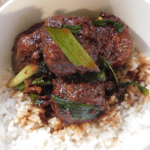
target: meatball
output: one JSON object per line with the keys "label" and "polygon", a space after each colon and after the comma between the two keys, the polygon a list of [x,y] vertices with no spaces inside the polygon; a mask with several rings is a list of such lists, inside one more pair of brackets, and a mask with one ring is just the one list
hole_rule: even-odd
{"label": "meatball", "polygon": [[[122,33],[118,33],[113,25],[109,25],[106,27],[97,27],[96,31],[97,33],[97,43],[99,40],[102,45],[99,48],[100,55],[104,57],[110,64],[113,68],[117,68],[120,67],[126,63],[131,54],[133,45],[133,41],[131,36],[129,30],[128,26],[124,24],[124,29]],[[119,23],[122,23],[122,21],[118,18],[112,15],[109,15],[105,13],[100,13],[100,17],[101,17],[104,19],[109,19],[115,21]]]}
{"label": "meatball", "polygon": [[38,63],[40,58],[41,58],[41,52],[42,54],[41,45],[41,41],[42,41],[41,37],[43,29],[43,24],[45,23],[37,23],[31,27],[26,31],[23,32],[19,34],[15,40],[14,47],[13,45],[12,52],[13,52],[12,57],[12,66],[15,73],[17,73],[24,68],[27,64],[34,63]]}
{"label": "meatball", "polygon": [[[58,77],[54,80],[53,81],[53,89],[52,94],[61,98],[80,103],[93,105],[102,109],[103,110],[107,109],[106,108],[106,104],[105,89],[104,83],[102,82],[87,83],[84,81],[77,79],[72,79],[74,80],[69,79],[66,77]],[[69,124],[74,123],[80,124],[81,123],[82,123],[88,120],[84,120],[76,119],[71,118],[71,115],[61,113],[54,100],[51,97],[51,105],[53,110],[57,117],[59,117],[65,122]]]}
{"label": "meatball", "polygon": [[[83,73],[86,71],[92,71],[89,69],[85,70],[85,68],[76,69],[75,67],[64,54],[58,46],[46,31],[44,36],[43,41],[42,47],[44,60],[51,71],[57,76],[64,76],[71,75],[77,72],[82,73]],[[57,15],[58,16],[47,18],[49,19],[45,22],[45,26],[58,27],[65,24],[66,25],[79,25],[84,26],[84,25],[88,26],[87,24],[89,20],[87,17],[73,17],[69,16]],[[87,36],[87,37],[82,34],[76,34],[75,37],[82,46],[93,60],[95,62],[96,62],[98,54],[97,44],[96,43],[95,39],[92,38]],[[92,22],[91,23],[92,25]]]}

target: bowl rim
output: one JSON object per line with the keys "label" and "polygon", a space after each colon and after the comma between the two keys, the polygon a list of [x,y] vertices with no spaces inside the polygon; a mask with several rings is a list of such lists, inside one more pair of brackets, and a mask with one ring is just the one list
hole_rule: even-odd
{"label": "bowl rim", "polygon": [[8,5],[14,1],[15,0],[9,0],[3,4],[0,8],[0,14],[3,10],[4,9],[8,6]]}

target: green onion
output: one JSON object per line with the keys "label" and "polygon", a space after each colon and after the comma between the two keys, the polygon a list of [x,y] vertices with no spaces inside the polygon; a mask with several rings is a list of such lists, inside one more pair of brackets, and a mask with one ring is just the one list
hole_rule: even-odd
{"label": "green onion", "polygon": [[109,25],[110,24],[112,24],[115,28],[116,31],[120,33],[122,33],[124,29],[124,25],[120,23],[113,21],[114,20],[104,19],[100,20],[96,19],[97,20],[93,21],[93,24],[96,25],[105,27]]}
{"label": "green onion", "polygon": [[114,71],[110,65],[103,57],[99,56],[98,55],[98,60],[97,61],[101,67],[107,69],[111,70],[111,72],[112,72],[114,77],[116,81],[117,84],[118,82],[118,80],[116,75]]}
{"label": "green onion", "polygon": [[36,106],[38,103],[39,107],[44,101],[45,100],[38,100],[38,95],[36,94],[31,94],[29,95],[32,101],[33,101],[33,105]]}
{"label": "green onion", "polygon": [[12,88],[16,91],[21,91],[25,90],[25,83],[23,81],[22,83]]}
{"label": "green onion", "polygon": [[87,72],[83,74],[83,79],[90,82],[101,81],[106,81],[106,77],[105,72],[103,69],[100,73],[92,72]]}
{"label": "green onion", "polygon": [[38,98],[38,95],[36,94],[31,94],[29,95],[31,99],[31,100],[35,102]]}
{"label": "green onion", "polygon": [[[42,77],[38,77],[40,78],[36,78],[32,81],[31,86],[34,85],[38,85],[42,86],[51,85],[52,84],[51,81],[44,81]],[[16,91],[21,91],[25,90],[25,83],[23,82],[17,86],[16,85],[13,89]]]}
{"label": "green onion", "polygon": [[98,117],[106,110],[104,110],[92,105],[83,104],[81,103],[75,102],[60,98],[52,94],[53,95],[51,95],[54,101],[55,101],[61,112],[62,113],[66,114],[69,111],[70,112],[72,116],[71,117],[75,119],[83,119],[81,120],[93,119]]}
{"label": "green onion", "polygon": [[45,27],[47,31],[48,31],[50,35],[54,40],[66,56],[74,65],[75,67],[79,69],[82,68],[86,68],[91,70],[92,71],[98,72],[100,71],[98,67],[95,63],[86,52],[80,44],[73,35],[69,29],[63,29],[57,28]]}
{"label": "green onion", "polygon": [[50,81],[46,81],[42,79],[44,78],[40,77],[39,78],[35,78],[31,84],[32,85],[36,85],[37,84],[41,86],[50,85],[53,83]]}
{"label": "green onion", "polygon": [[61,25],[61,29],[62,28],[70,29],[71,33],[78,34],[79,34],[79,33],[82,28],[80,25]]}
{"label": "green onion", "polygon": [[23,81],[27,79],[33,75],[38,71],[39,67],[39,66],[34,64],[30,64],[26,66],[11,80],[11,81],[9,85],[9,87],[14,87],[18,85],[23,82]]}
{"label": "green onion", "polygon": [[135,82],[131,81],[130,82],[126,82],[122,83],[119,84],[119,87],[121,87],[125,88],[132,84],[133,85],[137,86],[141,92],[142,94],[149,95],[149,90],[146,88]]}

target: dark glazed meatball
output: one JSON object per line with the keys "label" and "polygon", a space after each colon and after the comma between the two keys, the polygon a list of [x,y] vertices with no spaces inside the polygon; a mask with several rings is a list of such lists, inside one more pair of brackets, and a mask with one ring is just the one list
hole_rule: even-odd
{"label": "dark glazed meatball", "polygon": [[[104,57],[111,65],[114,68],[120,67],[126,63],[131,54],[133,45],[133,41],[131,35],[130,35],[128,26],[124,24],[124,29],[122,33],[118,33],[113,25],[108,25],[108,26],[104,28],[100,27],[97,27],[97,43],[99,40],[101,44],[102,43],[101,47],[99,47],[99,49],[100,55]],[[115,21],[119,23],[122,23],[122,21],[118,18],[112,15],[108,15],[105,13],[100,13],[100,17],[101,17],[104,19],[109,19]],[[99,37],[103,36],[102,37],[102,38]]]}
{"label": "dark glazed meatball", "polygon": [[40,56],[42,52],[41,47],[41,37],[43,29],[43,24],[45,23],[38,23],[29,28],[28,30],[23,32],[18,35],[15,41],[14,45],[12,49],[13,54],[12,57],[12,64],[14,72],[17,73],[21,70],[28,64],[33,63],[37,63],[41,56]]}
{"label": "dark glazed meatball", "polygon": [[[69,79],[65,77],[56,77],[58,78],[53,81],[53,89],[52,94],[61,98],[63,98],[72,101],[78,102],[80,103],[93,105],[100,108],[104,110],[106,109],[106,105],[105,88],[104,83],[102,82],[87,83],[83,81],[75,79],[73,80]],[[83,120],[75,119],[71,118],[71,115],[66,114],[62,114],[57,106],[57,105],[53,99],[51,97],[51,104],[52,108],[55,113],[57,117],[59,117],[65,122],[69,124],[73,123],[77,123],[79,124],[84,122],[88,120]]]}
{"label": "dark glazed meatball", "polygon": [[[86,70],[82,68],[77,70],[75,67],[68,59],[50,36],[46,31],[43,39],[43,43],[42,45],[44,61],[48,64],[47,65],[52,72],[57,76],[64,76],[71,75],[77,72],[83,73],[86,71],[92,71],[90,70]],[[84,26],[82,25],[87,25],[88,21],[89,21],[87,17],[75,17],[59,15],[58,16],[47,18],[49,19],[45,22],[45,26],[58,27],[65,24],[66,25],[79,25]],[[95,39],[88,37],[85,36],[81,34],[76,34],[75,37],[82,46],[93,60],[94,62],[97,60],[98,52]]]}

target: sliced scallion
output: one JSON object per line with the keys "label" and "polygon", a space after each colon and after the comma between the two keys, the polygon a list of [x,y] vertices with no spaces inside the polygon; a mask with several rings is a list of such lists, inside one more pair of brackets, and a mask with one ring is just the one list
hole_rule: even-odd
{"label": "sliced scallion", "polygon": [[118,80],[116,75],[114,71],[110,65],[102,56],[98,56],[98,58],[97,62],[98,62],[101,67],[102,65],[102,68],[111,70],[112,73],[116,81],[117,84],[118,82]]}
{"label": "sliced scallion", "polygon": [[79,34],[79,33],[82,28],[80,25],[61,25],[61,29],[62,28],[70,29],[71,33],[75,34]]}
{"label": "sliced scallion", "polygon": [[31,94],[29,95],[31,99],[31,100],[35,102],[38,98],[38,95],[36,94]]}
{"label": "sliced scallion", "polygon": [[133,85],[137,86],[141,92],[142,94],[149,95],[149,90],[146,88],[142,86],[136,82],[130,81],[131,82],[127,82],[121,83],[120,82],[119,87],[121,87],[125,88],[132,84]]}
{"label": "sliced scallion", "polygon": [[44,100],[40,100],[38,99],[38,95],[36,94],[31,94],[29,95],[32,101],[33,101],[33,104],[35,107],[38,103],[39,106],[42,105],[43,101],[44,103]]}
{"label": "sliced scallion", "polygon": [[50,35],[54,40],[66,56],[74,65],[77,69],[84,68],[89,69],[91,71],[98,72],[100,71],[98,67],[95,63],[80,44],[73,35],[69,29],[64,29],[66,28],[61,29],[59,28],[45,27],[48,32]]}
{"label": "sliced scallion", "polygon": [[110,24],[112,24],[115,28],[115,29],[118,33],[122,33],[124,29],[124,25],[115,21],[107,19],[101,19],[103,20],[95,19],[97,20],[93,21],[93,24],[96,25],[105,27],[109,25]]}
{"label": "sliced scallion", "polygon": [[38,71],[39,67],[39,66],[34,64],[30,64],[26,66],[11,80],[11,81],[9,85],[9,87],[14,87],[18,85],[23,82],[23,81],[27,79],[33,75]]}
{"label": "sliced scallion", "polygon": [[66,113],[68,110],[71,114],[71,117],[75,119],[83,119],[81,120],[93,119],[98,117],[106,110],[101,109],[98,107],[91,105],[89,105],[81,103],[70,101],[56,96],[52,94],[53,95],[51,95],[54,101],[55,101],[61,112],[62,113]]}
{"label": "sliced scallion", "polygon": [[83,79],[90,82],[101,81],[106,81],[106,77],[105,72],[103,69],[100,73],[92,72],[87,72],[83,74]]}
{"label": "sliced scallion", "polygon": [[[31,86],[36,85],[44,86],[53,84],[50,82],[52,81],[46,81],[42,79],[44,78],[40,77],[38,78],[36,78],[32,81]],[[15,91],[21,91],[25,90],[25,84],[23,81],[22,83],[18,85],[13,88]]]}

